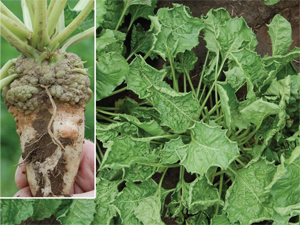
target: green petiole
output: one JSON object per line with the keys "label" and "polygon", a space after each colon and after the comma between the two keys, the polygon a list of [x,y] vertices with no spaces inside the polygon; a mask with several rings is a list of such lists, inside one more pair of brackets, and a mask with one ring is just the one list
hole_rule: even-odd
{"label": "green petiole", "polygon": [[12,60],[8,60],[5,65],[1,68],[0,73],[0,80],[1,80],[8,76],[8,71],[15,63],[17,59],[10,59]]}

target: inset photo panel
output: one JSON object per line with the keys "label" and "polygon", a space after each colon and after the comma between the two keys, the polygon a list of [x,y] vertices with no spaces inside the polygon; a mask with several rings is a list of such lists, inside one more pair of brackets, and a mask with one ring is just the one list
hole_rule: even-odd
{"label": "inset photo panel", "polygon": [[0,4],[1,50],[1,179],[0,198],[95,198],[95,175],[96,165],[94,120],[95,122],[94,103],[94,44],[95,40],[94,13],[95,2],[91,0],[82,1],[76,0],[2,0]]}

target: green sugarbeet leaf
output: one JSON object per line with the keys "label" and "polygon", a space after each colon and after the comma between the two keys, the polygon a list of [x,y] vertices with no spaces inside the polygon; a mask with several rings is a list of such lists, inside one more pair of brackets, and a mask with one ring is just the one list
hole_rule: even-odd
{"label": "green sugarbeet leaf", "polygon": [[217,188],[212,185],[208,184],[207,179],[205,176],[201,176],[201,178],[198,178],[190,184],[189,193],[188,203],[189,211],[190,214],[194,214],[198,212],[202,211],[213,205],[218,204],[222,204],[223,206],[223,202],[220,198],[219,193]]}
{"label": "green sugarbeet leaf", "polygon": [[153,17],[150,16],[151,22],[151,30],[155,35],[157,39],[153,51],[159,55],[164,59],[168,58],[169,60],[175,57],[178,53],[190,50],[194,47],[198,45],[198,37],[200,32],[203,28],[203,24],[201,20],[192,16],[191,13],[187,7],[179,4],[173,4],[174,7],[170,9],[168,8],[160,8],[157,13],[157,16]]}
{"label": "green sugarbeet leaf", "polygon": [[224,72],[226,76],[226,80],[234,90],[235,92],[241,88],[245,83],[246,82],[246,78],[244,77],[243,72],[239,67],[235,67],[227,71],[224,71]]}
{"label": "green sugarbeet leaf", "polygon": [[146,159],[149,154],[150,149],[149,142],[138,140],[140,139],[135,139],[129,136],[122,136],[115,138],[111,141],[107,142],[104,146],[107,150],[104,156],[103,162],[102,163],[101,168],[106,168],[119,169],[125,167],[129,167],[133,164],[140,160],[147,161]]}
{"label": "green sugarbeet leaf", "polygon": [[286,54],[290,49],[291,44],[293,40],[292,39],[292,33],[291,24],[283,17],[279,14],[277,14],[272,20],[272,22],[268,25],[269,31],[268,31],[271,38],[272,44],[272,54],[273,56]]}
{"label": "green sugarbeet leaf", "polygon": [[117,208],[120,216],[124,225],[140,224],[142,222],[145,224],[163,224],[160,218],[161,200],[159,196],[157,196],[157,190],[158,186],[152,179],[148,179],[150,180],[145,181],[140,184],[136,184],[131,182],[127,182],[126,186],[118,196],[114,202],[114,204]]}
{"label": "green sugarbeet leaf", "polygon": [[116,208],[114,207],[112,203],[115,199],[119,193],[118,189],[119,181],[112,181],[100,180],[97,185],[97,197],[95,201],[96,205],[96,209],[94,218],[92,224],[100,224],[107,225],[111,224],[112,220],[117,214]]}
{"label": "green sugarbeet leaf", "polygon": [[123,179],[127,181],[134,182],[139,182],[144,181],[152,177],[152,175],[156,172],[157,168],[152,166],[142,165],[137,163],[132,165],[128,168],[123,168]]}
{"label": "green sugarbeet leaf", "polygon": [[275,205],[275,209],[281,216],[293,215],[293,211],[299,210],[300,206],[300,174],[299,170],[300,166],[300,148],[298,145],[292,153],[290,158],[285,161],[282,155],[281,164],[277,169],[277,171],[272,182],[269,186],[270,191],[274,199]]}
{"label": "green sugarbeet leaf", "polygon": [[0,200],[1,208],[1,224],[6,225],[16,224],[20,224],[23,220],[25,220],[33,215],[34,211],[34,200],[13,199],[2,199]]}
{"label": "green sugarbeet leaf", "polygon": [[264,0],[264,4],[268,5],[272,5],[276,4],[281,0]]}
{"label": "green sugarbeet leaf", "polygon": [[133,27],[132,33],[131,44],[131,52],[129,58],[136,53],[138,53],[140,52],[145,54],[149,52],[153,47],[155,40],[154,34],[150,33],[151,32],[146,32],[140,24],[137,24],[137,25]]}
{"label": "green sugarbeet leaf", "polygon": [[97,27],[102,26],[102,22],[103,23],[105,19],[106,9],[106,1],[104,0],[100,0],[96,1],[96,28],[99,28]]}
{"label": "green sugarbeet leaf", "polygon": [[114,89],[124,81],[125,77],[128,73],[129,71],[129,67],[126,61],[123,57],[122,55],[115,53],[106,53],[108,54],[103,54],[99,59],[98,63],[96,65],[96,87],[97,95],[96,97],[97,101],[98,101],[106,97],[110,94],[111,94]]}
{"label": "green sugarbeet leaf", "polygon": [[153,136],[157,136],[162,135],[165,133],[161,126],[156,122],[157,121],[152,120],[148,122],[140,122],[136,117],[129,115],[123,114],[119,114],[119,116],[117,117],[124,119],[138,127],[143,130],[149,134]]}
{"label": "green sugarbeet leaf", "polygon": [[225,170],[229,165],[239,154],[237,143],[231,142],[226,136],[226,131],[221,129],[220,127],[213,127],[206,124],[202,122],[196,122],[193,128],[191,128],[192,134],[192,140],[190,144],[188,144],[188,148],[181,164],[184,165],[188,172],[193,173],[197,173],[202,175],[207,172],[208,169],[213,166],[218,166]]}
{"label": "green sugarbeet leaf", "polygon": [[[218,215],[214,216],[211,220],[211,225],[232,225],[226,215],[222,214],[224,215]],[[233,224],[237,224],[239,223],[235,223]]]}
{"label": "green sugarbeet leaf", "polygon": [[188,146],[184,144],[181,137],[176,138],[178,139],[173,139],[166,143],[164,147],[161,151],[161,163],[166,164],[170,164],[175,163],[180,160],[182,160],[185,154],[187,147]]}
{"label": "green sugarbeet leaf", "polygon": [[124,46],[124,43],[126,36],[124,33],[118,31],[108,30],[110,29],[105,29],[101,31],[100,37],[96,38],[96,47],[97,59],[100,60],[101,60],[101,56],[102,54],[114,52],[119,54],[122,55]]}
{"label": "green sugarbeet leaf", "polygon": [[235,180],[231,187],[227,190],[225,204],[224,209],[226,213],[227,213],[231,223],[240,221],[241,225],[250,224],[267,220],[272,220],[274,212],[273,205],[274,205],[273,200],[274,201],[270,193],[265,191],[265,189],[271,182],[275,172],[276,168],[273,164],[268,162],[264,159],[254,159],[244,168],[234,172]]}
{"label": "green sugarbeet leaf", "polygon": [[191,93],[179,93],[173,90],[169,85],[162,81],[165,75],[165,71],[159,71],[155,69],[149,65],[139,56],[137,56],[130,65],[130,72],[127,76],[126,80],[128,85],[128,88],[132,90],[140,96],[140,98],[145,98],[150,97],[153,101],[153,105],[157,110],[160,113],[161,125],[169,127],[178,133],[185,132],[189,127],[193,125],[199,114],[199,105]]}
{"label": "green sugarbeet leaf", "polygon": [[[156,8],[157,0],[151,0],[151,5],[145,4],[141,5],[143,4],[135,5],[131,5],[128,10],[131,15],[130,25],[132,25],[135,20],[139,18],[143,18],[148,19],[150,18],[148,17],[154,15],[154,9]],[[143,1],[146,2],[148,1]],[[141,0],[140,2],[142,2]]]}
{"label": "green sugarbeet leaf", "polygon": [[138,132],[138,128],[134,125],[127,122],[118,122],[109,124],[105,124],[97,122],[96,125],[96,133],[97,139],[104,143],[108,141],[108,140],[112,140],[116,137],[119,136],[119,133],[130,136],[137,136]]}
{"label": "green sugarbeet leaf", "polygon": [[237,18],[231,19],[229,13],[225,9],[221,8],[216,10],[212,8],[203,19],[205,25],[204,32],[204,38],[207,44],[207,48],[212,52],[221,52],[224,59],[227,58],[229,53],[244,48],[246,48],[250,50],[254,50],[257,44],[256,37],[243,18]]}
{"label": "green sugarbeet leaf", "polygon": [[188,218],[187,217],[186,224],[201,225],[207,225],[209,224],[207,218],[206,214],[203,212],[200,213],[194,216],[192,216]]}
{"label": "green sugarbeet leaf", "polygon": [[193,71],[195,64],[196,63],[198,59],[193,51],[186,51],[183,53],[179,53],[176,58],[175,61],[175,69],[180,73],[185,73],[186,71],[187,75],[192,69]]}
{"label": "green sugarbeet leaf", "polygon": [[[115,30],[116,27],[121,17],[124,7],[124,2],[120,0],[121,1],[113,1],[107,0],[103,0],[101,1],[105,1],[106,12],[104,17],[104,21],[106,22],[100,24],[100,28]],[[122,24],[124,20],[124,18],[122,18],[120,24]],[[100,0],[96,1],[98,2]],[[97,13],[98,15],[98,10]]]}
{"label": "green sugarbeet leaf", "polygon": [[93,201],[88,199],[84,199],[80,200],[77,199],[72,201],[71,205],[66,209],[64,213],[60,215],[57,219],[59,221],[63,224],[70,224],[83,225],[90,224],[92,221],[94,216],[96,203]]}
{"label": "green sugarbeet leaf", "polygon": [[[58,208],[60,205],[62,201],[63,200],[57,199],[38,199],[40,200],[35,200],[34,203],[33,208],[34,206],[34,212],[32,216],[30,217],[34,220],[42,220],[46,218],[50,218]],[[48,210],[45,210],[46,209]]]}

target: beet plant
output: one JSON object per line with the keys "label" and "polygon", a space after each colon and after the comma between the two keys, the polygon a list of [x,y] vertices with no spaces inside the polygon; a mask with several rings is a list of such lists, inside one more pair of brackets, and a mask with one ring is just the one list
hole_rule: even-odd
{"label": "beet plant", "polygon": [[[53,0],[48,4],[46,0],[37,1],[25,0],[21,2],[24,22],[20,21],[1,1],[1,36],[21,53],[18,58],[9,60],[1,69],[1,85],[2,93],[7,109],[14,117],[17,123],[17,132],[20,138],[23,162],[26,166],[29,185],[33,196],[39,197],[68,196],[73,185],[80,161],[85,128],[84,109],[85,105],[92,96],[89,78],[83,62],[76,54],[68,53],[67,49],[71,46],[94,35],[93,22],[89,21],[85,25],[84,30],[82,24],[94,8],[94,0],[79,1],[73,11],[66,7],[67,0],[59,1]],[[73,15],[72,21],[64,16],[65,8]]]}

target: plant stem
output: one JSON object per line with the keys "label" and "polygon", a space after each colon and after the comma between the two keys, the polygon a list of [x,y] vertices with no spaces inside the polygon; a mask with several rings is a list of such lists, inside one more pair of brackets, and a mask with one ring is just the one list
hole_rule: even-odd
{"label": "plant stem", "polygon": [[[219,191],[219,195],[221,198],[222,190],[223,182],[223,178],[224,174],[221,174],[220,178]],[[219,208],[219,204],[218,203],[216,207],[216,211],[215,215],[218,215]]]}
{"label": "plant stem", "polygon": [[53,33],[60,16],[63,11],[66,4],[67,0],[62,0],[56,1],[52,0],[50,4],[53,2],[51,11],[48,15],[48,24],[47,31],[49,36],[52,36]]}
{"label": "plant stem", "polygon": [[128,33],[133,24],[133,23],[135,20],[136,15],[138,12],[141,5],[138,5],[138,8],[136,10],[134,15],[131,15],[131,20],[127,30],[127,34]]}
{"label": "plant stem", "polygon": [[119,116],[119,114],[105,111],[100,109],[99,110],[98,106],[96,110],[101,113],[104,114],[114,116]]}
{"label": "plant stem", "polygon": [[89,38],[94,36],[94,27],[92,27],[88,29],[83,32],[80,33],[72,37],[62,45],[61,49],[63,50],[61,51],[66,51],[66,49],[75,44]]}
{"label": "plant stem", "polygon": [[32,35],[32,33],[23,23],[21,26],[13,20],[5,15],[1,13],[0,14],[0,20],[2,24],[8,28],[6,29],[8,29],[22,40],[27,41],[26,39],[30,39]]}
{"label": "plant stem", "polygon": [[173,81],[173,86],[174,90],[178,92],[179,91],[178,82],[177,82],[175,70],[174,66],[173,62],[174,64],[173,59],[174,61],[173,56],[172,58],[167,47],[166,45],[166,48],[169,56],[168,60],[169,59],[171,69],[172,73]]}
{"label": "plant stem", "polygon": [[[100,155],[101,159],[101,162],[103,160],[104,156],[99,145],[97,141],[96,142],[97,149]],[[100,164],[101,166],[101,163]]]}
{"label": "plant stem", "polygon": [[119,25],[120,26],[124,16],[125,16],[125,14],[129,6],[130,2],[131,1],[127,1],[127,3],[124,7],[123,11],[119,20],[116,26],[115,30],[117,31],[119,29]]}
{"label": "plant stem", "polygon": [[207,107],[205,107],[204,110],[205,114],[205,118],[202,119],[205,120],[209,123],[210,117],[209,118],[209,113]]}
{"label": "plant stem", "polygon": [[[218,66],[219,60],[219,53],[217,53],[217,59],[215,73],[215,101],[216,105],[218,101],[217,86],[217,83],[219,75],[219,73],[217,73]],[[219,116],[219,112],[217,109],[217,116]]]}
{"label": "plant stem", "polygon": [[56,43],[60,43],[63,41],[74,31],[75,31],[78,26],[83,22],[93,9],[94,7],[94,0],[88,0],[88,4],[87,5],[79,14],[68,26],[64,28],[62,32],[59,33],[56,37],[51,40],[48,46],[50,49],[54,50],[53,47],[58,44]]}
{"label": "plant stem", "polygon": [[32,42],[32,46],[37,48],[40,52],[44,50],[44,46],[47,46],[50,40],[48,35],[47,32],[47,0],[36,0],[38,1],[34,1],[34,8],[35,12],[34,21],[33,27],[34,27]]}
{"label": "plant stem", "polygon": [[2,37],[7,41],[21,53],[28,58],[35,58],[39,55],[37,50],[32,47],[21,40],[4,26],[4,24],[0,23],[1,33]]}
{"label": "plant stem", "polygon": [[245,164],[238,158],[235,159],[235,160],[244,167],[247,165]]}
{"label": "plant stem", "polygon": [[187,71],[185,70],[184,70],[186,77],[188,80],[190,86],[193,94],[196,99],[197,97],[197,95],[195,90],[193,86],[193,84],[189,75]]}
{"label": "plant stem", "polygon": [[183,83],[184,89],[184,93],[188,92],[187,91],[187,81],[186,83],[187,80],[185,72],[183,78],[185,79],[183,80],[184,84]]}
{"label": "plant stem", "polygon": [[201,103],[202,98],[205,92],[205,91],[207,84],[204,84],[203,90],[199,99],[198,100],[199,103]]}
{"label": "plant stem", "polygon": [[155,136],[147,138],[149,140],[161,139],[164,138],[171,139],[175,137],[175,138],[179,136],[179,134],[175,134],[171,135],[167,135]]}
{"label": "plant stem", "polygon": [[8,60],[5,65],[1,68],[0,73],[0,80],[1,80],[6,77],[8,76],[8,71],[15,63],[17,59],[10,59],[12,60]]}
{"label": "plant stem", "polygon": [[96,107],[102,110],[113,110],[111,111],[119,110],[119,108],[117,107]]}
{"label": "plant stem", "polygon": [[112,96],[127,90],[127,86],[122,88],[121,88],[111,93],[108,97]]}
{"label": "plant stem", "polygon": [[166,173],[168,169],[167,167],[163,173],[158,186],[159,192],[160,192],[162,184],[163,181]]}
{"label": "plant stem", "polygon": [[[143,58],[145,60],[148,58],[152,51],[151,48]],[[129,58],[128,56],[127,60]]]}
{"label": "plant stem", "polygon": [[116,121],[111,119],[104,116],[100,114],[97,114],[97,119],[102,119],[107,121],[110,122],[114,123],[118,121]]}
{"label": "plant stem", "polygon": [[32,1],[28,0],[21,0],[21,4],[23,16],[24,25],[31,31],[33,30],[33,24],[32,26],[34,15],[32,4]]}
{"label": "plant stem", "polygon": [[15,79],[21,75],[17,74],[14,74],[9,76],[8,76],[2,79],[1,80],[0,85],[0,89],[1,89],[8,85]]}
{"label": "plant stem", "polygon": [[220,99],[217,103],[217,104],[214,105],[213,108],[211,108],[209,112],[209,116],[213,114],[221,105]]}
{"label": "plant stem", "polygon": [[200,80],[198,84],[197,93],[197,98],[199,97],[201,85],[203,80],[204,72],[205,71],[208,58],[209,54],[209,51],[207,51],[207,52],[204,64],[202,70]]}

